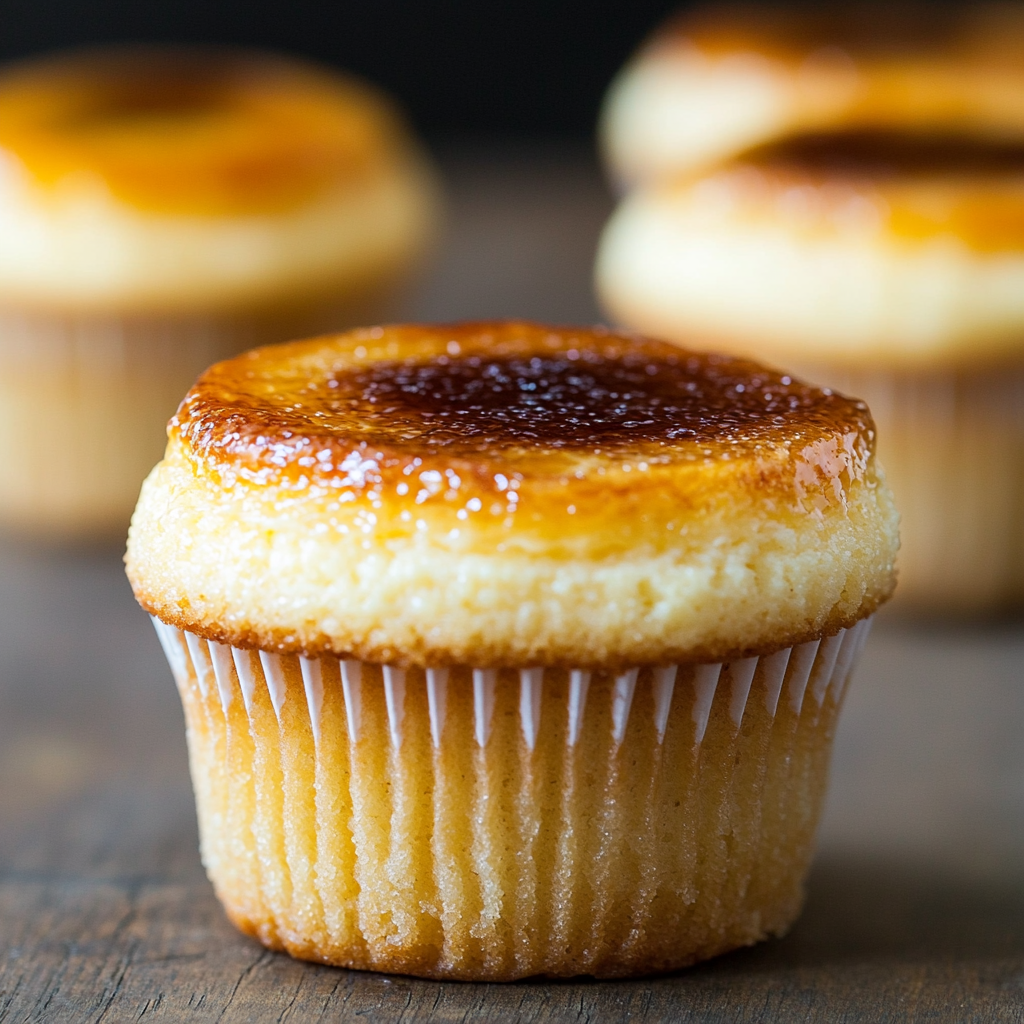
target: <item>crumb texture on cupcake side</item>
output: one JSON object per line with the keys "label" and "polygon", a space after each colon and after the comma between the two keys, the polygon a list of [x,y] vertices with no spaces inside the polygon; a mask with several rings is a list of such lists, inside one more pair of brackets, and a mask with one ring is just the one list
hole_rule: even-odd
{"label": "crumb texture on cupcake side", "polygon": [[892,591],[897,517],[873,456],[874,428],[865,405],[752,364],[613,333],[509,323],[369,329],[256,352],[210,369],[186,399],[171,426],[167,454],[145,485],[131,530],[126,564],[141,604],[165,622],[212,640],[267,650],[348,656],[394,665],[597,666],[712,661],[780,649],[850,626],[872,612]]}

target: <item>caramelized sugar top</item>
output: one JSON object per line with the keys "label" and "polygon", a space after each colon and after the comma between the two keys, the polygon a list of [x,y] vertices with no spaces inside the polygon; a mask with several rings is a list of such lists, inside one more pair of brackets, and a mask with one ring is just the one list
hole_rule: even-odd
{"label": "caramelized sugar top", "polygon": [[788,165],[825,175],[841,174],[880,178],[907,176],[940,176],[944,175],[997,176],[1014,175],[1024,178],[1024,140],[970,139],[953,135],[875,130],[847,130],[797,135],[747,152],[743,159],[752,163]]}
{"label": "caramelized sugar top", "polygon": [[466,457],[499,458],[514,449],[615,451],[654,448],[669,451],[686,442],[719,445],[750,439],[771,429],[796,410],[813,420],[820,416],[811,390],[766,372],[752,372],[750,366],[694,356],[646,343],[633,348],[491,355],[478,353],[440,356],[425,362],[386,361],[364,369],[336,373],[326,380],[327,395],[304,388],[300,400],[313,402],[326,420],[344,430],[344,423],[354,419],[390,444],[422,448],[432,454],[444,451]]}
{"label": "caramelized sugar top", "polygon": [[371,172],[388,153],[401,132],[391,111],[375,92],[336,75],[267,56],[231,51],[141,49],[101,51],[19,64],[0,77],[0,146],[41,186],[54,189],[91,175],[121,201],[148,211],[197,215],[256,214],[291,208],[343,181]]}
{"label": "caramelized sugar top", "polygon": [[687,38],[710,56],[740,52],[759,53],[778,60],[798,62],[808,58],[835,61],[844,54],[857,58],[892,60],[915,55],[972,57],[991,65],[1013,65],[1024,68],[1024,39],[1018,35],[1024,25],[1024,13],[1014,4],[989,3],[859,2],[825,5],[808,2],[771,5],[742,3],[707,6],[682,15],[670,24],[661,41],[668,43]]}
{"label": "caramelized sugar top", "polygon": [[736,185],[751,197],[772,195],[784,210],[779,210],[791,224],[795,216],[809,226],[817,218],[824,222],[870,217],[896,237],[914,241],[949,235],[978,252],[1019,252],[1024,246],[1024,142],[958,138],[946,135],[859,131],[799,135],[749,151],[735,162],[744,173],[755,172],[754,178],[737,177]]}
{"label": "caramelized sugar top", "polygon": [[744,75],[753,71],[774,76],[800,124],[828,128],[834,125],[885,128],[895,132],[948,131],[974,138],[1024,139],[1024,3],[857,2],[824,4],[808,1],[784,6],[742,4],[698,9],[677,19],[653,38],[650,52],[673,59],[696,51],[713,60],[724,61],[724,73]]}
{"label": "caramelized sugar top", "polygon": [[617,468],[652,467],[745,459],[831,436],[870,446],[872,422],[864,404],[815,387],[750,362],[683,350],[664,343],[587,329],[553,329],[522,323],[380,328],[258,350],[209,369],[189,394],[171,424],[196,458],[253,481],[305,486],[312,482],[358,490],[432,473],[490,482],[497,478],[576,481]]}

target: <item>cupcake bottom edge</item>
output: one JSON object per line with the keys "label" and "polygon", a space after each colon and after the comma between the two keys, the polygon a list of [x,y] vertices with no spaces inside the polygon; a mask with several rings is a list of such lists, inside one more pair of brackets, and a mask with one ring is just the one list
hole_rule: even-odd
{"label": "cupcake bottom edge", "polygon": [[762,942],[786,937],[799,917],[806,899],[802,886],[794,905],[779,906],[775,924],[742,936],[733,934],[727,939],[672,957],[639,958],[628,963],[613,963],[604,968],[583,967],[586,957],[566,959],[559,964],[547,964],[543,970],[495,967],[482,963],[439,963],[437,956],[425,956],[418,960],[402,953],[389,958],[385,955],[371,957],[348,948],[330,949],[313,948],[303,941],[293,942],[267,936],[267,930],[236,914],[225,904],[225,914],[237,930],[271,951],[323,966],[439,981],[499,983],[535,980],[565,980],[590,977],[597,980],[654,977],[681,971],[713,958],[754,946]]}

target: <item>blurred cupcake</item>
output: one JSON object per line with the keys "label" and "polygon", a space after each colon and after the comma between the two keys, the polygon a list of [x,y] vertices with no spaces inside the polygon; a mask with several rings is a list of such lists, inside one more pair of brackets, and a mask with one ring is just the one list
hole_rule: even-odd
{"label": "blurred cupcake", "polygon": [[609,90],[601,120],[601,141],[612,176],[625,187],[685,170],[701,170],[764,143],[802,134],[846,130],[952,134],[999,142],[1024,137],[1024,4],[982,3],[960,5],[855,3],[823,6],[729,5],[698,7],[665,24],[622,71]]}
{"label": "blurred cupcake", "polygon": [[362,83],[276,57],[234,51],[134,49],[59,56],[11,66],[0,75],[0,436],[5,452],[0,500],[0,522],[34,531],[71,536],[123,530],[142,480],[163,449],[163,427],[181,395],[205,366],[255,344],[306,335],[377,314],[421,254],[436,219],[436,189],[424,159],[388,102]]}
{"label": "blurred cupcake", "polygon": [[233,922],[268,946],[319,962],[440,978],[503,980],[535,975],[632,975],[672,969],[786,930],[799,911],[837,711],[872,613],[892,590],[897,518],[873,456],[873,426],[865,405],[748,363],[605,332],[498,323],[378,328],[259,350],[209,369],[172,420],[166,456],[145,483],[130,533],[127,567],[138,600],[154,617],[185,706],[205,865]]}
{"label": "blurred cupcake", "polygon": [[[696,332],[727,351],[766,360],[868,400],[879,429],[880,452],[903,517],[899,602],[940,612],[983,612],[1024,602],[1024,122],[1008,99],[1024,104],[1024,27],[985,65],[977,48],[985,25],[995,48],[996,10],[963,11],[957,33],[941,21],[933,36],[918,22],[919,46],[903,56],[907,37],[871,36],[888,69],[891,94],[881,90],[871,105],[834,113],[827,132],[786,134],[795,124],[775,126],[782,136],[711,168],[681,171],[644,184],[627,197],[605,230],[597,260],[597,287],[604,305],[619,323],[683,343]],[[866,83],[884,66],[854,50],[846,55]],[[749,41],[776,39],[755,20],[739,23],[735,36]],[[965,79],[960,107],[931,83]],[[935,39],[960,39],[960,57],[939,56]],[[1020,59],[1015,80],[1007,54],[1015,45]],[[1024,8],[1005,8],[1001,14],[1008,25]],[[812,18],[806,35],[823,42]],[[880,33],[884,21],[866,25],[865,32]],[[922,97],[919,109],[907,97]]]}

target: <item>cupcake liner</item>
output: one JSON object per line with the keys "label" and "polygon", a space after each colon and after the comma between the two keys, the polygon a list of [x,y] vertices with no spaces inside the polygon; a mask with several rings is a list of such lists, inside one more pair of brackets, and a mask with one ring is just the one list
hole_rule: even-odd
{"label": "cupcake liner", "polygon": [[323,303],[281,314],[226,314],[163,316],[31,312],[0,308],[0,437],[5,453],[0,479],[0,520],[25,530],[69,535],[121,532],[126,528],[143,480],[164,451],[167,423],[185,393],[205,367],[254,346],[338,325],[338,310]]}
{"label": "cupcake liner", "polygon": [[868,633],[869,619],[830,637],[764,656],[711,665],[677,665],[607,673],[577,669],[404,669],[330,657],[315,658],[235,649],[182,632],[153,619],[185,705],[205,865],[231,917],[244,930],[293,955],[349,966],[438,977],[507,979],[537,974],[606,976],[668,970],[785,930],[797,913],[825,781],[832,729],[850,673]]}
{"label": "cupcake liner", "polygon": [[804,375],[866,400],[878,427],[878,452],[901,514],[901,549],[898,556],[899,582],[895,598],[900,605],[951,612],[979,612],[1024,603],[1024,365],[980,370],[854,372],[823,365],[805,366]]}
{"label": "cupcake liner", "polygon": [[[741,726],[754,674],[762,666],[767,711],[773,718],[786,682],[792,709],[799,716],[812,667],[816,666],[812,695],[819,710],[831,686],[837,701],[869,631],[871,617],[834,635],[763,656],[722,663],[692,665],[694,696],[693,708],[694,744],[700,746],[724,664],[730,668],[729,714],[737,729]],[[193,676],[204,700],[216,689],[225,716],[237,692],[249,714],[257,681],[249,661],[250,651],[206,640],[151,617],[164,653],[180,688]],[[324,662],[338,663],[351,742],[359,742],[363,661],[331,658],[311,658],[258,651],[268,695],[279,724],[287,690],[284,659],[297,658],[315,744],[320,744]],[[545,668],[519,669],[522,738],[531,752],[535,749]],[[474,738],[484,748],[490,736],[498,669],[471,669],[473,682]],[[391,744],[398,750],[402,747],[406,683],[406,669],[365,664],[381,670]],[[680,665],[651,668],[655,728],[659,744],[663,742]],[[424,674],[433,746],[439,747],[444,726],[449,669],[425,669]],[[640,669],[634,668],[615,675],[611,729],[616,746],[623,740]],[[578,741],[591,671],[571,669],[568,707],[569,723],[567,741],[573,747]]]}

